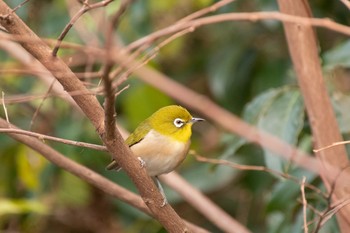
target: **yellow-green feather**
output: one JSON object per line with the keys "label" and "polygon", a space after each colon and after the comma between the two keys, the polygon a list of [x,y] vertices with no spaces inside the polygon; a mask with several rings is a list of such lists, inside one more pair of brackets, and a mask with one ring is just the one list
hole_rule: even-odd
{"label": "yellow-green feather", "polygon": [[[151,129],[151,126],[148,119],[147,119],[142,122],[139,125],[134,131],[134,132],[129,135],[129,136],[125,141],[126,144],[130,147],[140,142],[147,134]],[[120,168],[119,164],[114,160],[106,167],[107,170],[111,170],[114,169],[119,170]]]}
{"label": "yellow-green feather", "polygon": [[151,129],[151,126],[148,119],[147,119],[140,123],[139,125],[134,131],[133,133],[129,135],[129,136],[125,141],[126,144],[130,147],[135,144],[141,141],[147,134]]}
{"label": "yellow-green feather", "polygon": [[[192,132],[191,128],[192,124],[190,121],[192,118],[191,114],[184,108],[180,106],[174,105],[164,107],[160,109],[156,112],[150,117],[148,119],[151,125],[151,128],[155,130],[161,134],[168,136],[177,141],[186,142],[190,139]],[[174,125],[174,121],[177,117],[185,121],[184,127],[178,128]]]}

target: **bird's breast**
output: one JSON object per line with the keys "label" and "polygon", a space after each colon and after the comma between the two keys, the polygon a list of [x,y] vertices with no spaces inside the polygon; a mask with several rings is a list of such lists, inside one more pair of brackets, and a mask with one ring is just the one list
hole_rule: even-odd
{"label": "bird's breast", "polygon": [[146,170],[150,176],[156,176],[161,174],[168,173],[176,168],[185,158],[187,154],[189,149],[190,141],[184,143],[163,135],[152,129],[145,137],[142,141],[132,146],[131,149],[135,156],[140,157],[145,161]]}

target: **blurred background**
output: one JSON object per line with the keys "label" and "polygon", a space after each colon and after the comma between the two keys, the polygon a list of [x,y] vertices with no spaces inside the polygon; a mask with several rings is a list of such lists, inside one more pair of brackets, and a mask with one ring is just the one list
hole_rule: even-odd
{"label": "blurred background", "polygon": [[[146,64],[195,91],[208,97],[219,105],[248,122],[283,139],[308,153],[312,152],[312,138],[310,128],[289,55],[282,24],[274,19],[256,22],[242,21],[219,23],[201,27],[190,33],[176,39],[160,49],[156,57]],[[0,232],[54,233],[65,232],[87,233],[92,232],[140,232],[145,233],[166,232],[159,224],[144,214],[102,192],[45,160],[41,155],[0,133]],[[189,155],[178,171],[189,183],[198,188],[223,209],[253,232],[302,232],[303,218],[299,183],[266,172],[256,171],[242,171],[222,166],[200,163]],[[43,99],[48,87],[5,46],[0,44],[0,88],[6,101],[6,108],[11,122],[27,130],[78,141],[101,144],[99,137],[90,123],[82,114],[65,101],[54,95]],[[294,176],[300,180],[305,175],[307,182],[325,191],[318,176],[281,159],[270,152],[221,129],[213,122],[208,121],[203,124],[195,125],[192,148],[205,157],[226,159],[241,164],[258,165]],[[324,28],[317,28],[320,55],[326,81],[340,128],[345,139],[349,139],[350,125],[350,41],[348,37]],[[116,35],[118,45],[123,46],[165,27],[192,13],[216,3],[212,0],[170,1],[143,0],[133,2],[121,19]],[[132,74],[121,86],[130,86],[117,97],[117,122],[130,132],[144,119],[160,107],[178,103],[164,93],[146,84]],[[16,12],[36,34],[45,39],[57,39],[70,18],[80,9],[80,1],[44,0],[31,0]],[[103,47],[105,40],[103,22],[118,9],[121,1],[115,1],[106,7],[92,10],[81,17],[63,41],[76,44]],[[51,146],[65,155],[125,187],[136,192],[134,185],[123,172],[116,173],[104,170],[110,159],[107,153],[45,141]],[[97,86],[100,80],[98,75],[87,76],[100,70],[101,64],[95,61],[94,57],[72,48],[61,48],[59,54],[89,87]],[[309,1],[314,17],[329,18],[346,26],[350,23],[349,9],[339,1],[315,0]],[[169,201],[181,217],[214,232],[221,232],[173,191],[164,187]],[[278,11],[277,2],[272,0],[250,1],[237,0],[208,15],[235,12]],[[323,196],[307,188],[306,192],[308,203],[321,212],[327,208],[328,202]],[[333,216],[318,232],[338,232],[337,222]],[[307,214],[313,228],[319,216],[310,208]],[[5,1],[12,7],[18,6],[20,0]],[[6,118],[2,104],[0,116]],[[198,113],[192,111],[193,115],[201,117]],[[98,96],[102,103],[104,97]]]}

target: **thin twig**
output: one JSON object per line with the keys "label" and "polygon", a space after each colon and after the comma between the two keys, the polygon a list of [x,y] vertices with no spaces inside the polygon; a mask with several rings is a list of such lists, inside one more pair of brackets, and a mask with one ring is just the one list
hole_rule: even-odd
{"label": "thin twig", "polygon": [[75,141],[61,138],[50,136],[43,134],[33,132],[19,129],[5,128],[0,128],[0,133],[7,133],[20,134],[29,136],[37,138],[41,140],[48,140],[58,142],[69,145],[87,148],[90,149],[92,149],[100,151],[108,151],[105,146],[98,145],[89,143]]}
{"label": "thin twig", "polygon": [[186,22],[200,17],[206,14],[217,11],[218,9],[227,5],[230,3],[234,2],[236,0],[222,0],[210,6],[197,11],[177,21],[176,24]]}
{"label": "thin twig", "polygon": [[[124,81],[134,72],[148,63],[148,62],[156,57],[160,49],[177,38],[182,36],[188,33],[193,32],[194,28],[187,28],[183,30],[176,33],[168,38],[167,38],[152,49],[139,60],[137,60],[133,66],[129,67],[128,68],[119,78],[117,82],[119,83]],[[127,63],[123,63],[125,64],[120,65],[119,70],[115,72],[112,73],[114,77],[117,73],[122,71],[124,67],[127,67]],[[129,59],[130,62],[134,61],[133,59]],[[130,56],[135,57],[133,54]],[[139,52],[141,51],[137,51],[135,52]]]}
{"label": "thin twig", "polygon": [[329,149],[333,147],[347,144],[350,144],[350,140],[346,141],[343,141],[332,143],[333,144],[317,149],[312,150],[316,153],[317,153],[324,150]]}
{"label": "thin twig", "polygon": [[30,123],[30,129],[32,129],[34,122],[37,116],[45,101],[49,96],[50,91],[51,92],[56,81],[56,79],[53,79],[52,82],[49,87],[42,100],[34,113]]}
{"label": "thin twig", "polygon": [[105,99],[104,105],[105,113],[105,122],[107,139],[111,139],[115,138],[115,119],[116,115],[115,108],[115,96],[111,79],[110,78],[110,73],[113,67],[114,63],[112,59],[113,38],[113,31],[118,27],[121,17],[131,3],[131,0],[123,0],[117,12],[113,16],[110,22],[107,27],[106,35],[105,54],[105,62],[102,73],[102,77],[104,85]]}
{"label": "thin twig", "polygon": [[[62,168],[67,171],[92,185],[100,189],[113,197],[117,198],[126,203],[136,208],[149,215],[154,217],[155,214],[148,208],[140,197],[134,193],[124,188],[109,180],[92,170],[74,161],[63,155],[47,145],[36,139],[25,136],[18,134],[9,134],[9,136],[33,149],[38,152],[42,155],[48,160],[57,166]],[[187,226],[194,232],[203,233],[209,233],[208,231],[189,222],[185,221]],[[4,120],[0,118],[0,127],[7,127],[7,124]],[[11,125],[11,128],[17,129],[15,125]]]}
{"label": "thin twig", "polygon": [[119,95],[130,87],[130,85],[127,85],[124,87],[115,94],[115,96],[118,96]]}
{"label": "thin twig", "polygon": [[[110,153],[118,162],[136,185],[142,197],[154,216],[168,232],[191,232],[170,205],[162,206],[163,199],[152,180],[147,174],[145,168],[140,169],[139,162],[136,157],[132,156],[130,149],[126,146],[122,137],[118,130],[116,134],[117,137],[112,140],[107,139],[105,131],[104,118],[104,111],[96,97],[87,95],[73,97],[75,101],[80,107],[97,131]],[[22,46],[36,57],[57,79],[62,85],[66,91],[72,91],[79,90],[83,92],[88,92],[86,88],[63,61],[59,58],[54,59],[49,59],[52,55],[49,47],[14,14],[10,23],[6,22],[0,21],[7,30],[11,33],[15,33],[19,35],[30,36],[32,41],[37,43],[22,43]],[[8,13],[9,8],[6,3],[0,0],[0,14]],[[45,153],[45,150],[40,150],[40,153]],[[31,137],[25,137],[27,140]],[[17,136],[13,134],[10,136]]]}
{"label": "thin twig", "polygon": [[63,40],[76,21],[84,14],[88,11],[92,9],[93,9],[106,6],[107,5],[113,1],[114,0],[104,0],[100,2],[92,4],[88,4],[88,1],[85,0],[82,7],[81,8],[73,17],[65,27],[58,38],[55,46],[52,52],[53,57],[54,56],[57,56],[57,53]]}
{"label": "thin twig", "polygon": [[339,201],[334,205],[333,206],[329,205],[325,211],[322,214],[319,219],[313,232],[313,233],[317,233],[325,223],[344,207],[350,204],[350,198],[347,198]]}
{"label": "thin twig", "polygon": [[308,229],[307,216],[307,201],[305,195],[305,180],[306,180],[305,176],[303,176],[300,188],[301,190],[302,201],[303,209],[303,213],[304,229],[304,233],[308,233]]}
{"label": "thin twig", "polygon": [[2,90],[2,103],[5,115],[6,120],[9,125],[10,123],[7,110],[5,102],[5,94]]}
{"label": "thin twig", "polygon": [[[237,169],[241,170],[254,171],[261,171],[265,172],[293,181],[298,184],[301,185],[301,181],[296,177],[289,175],[291,174],[283,173],[270,169],[264,166],[247,165],[243,165],[239,164],[229,161],[221,159],[216,159],[206,158],[197,154],[195,151],[192,150],[188,153],[195,157],[197,161],[202,162],[214,164],[224,165]],[[308,183],[304,183],[304,186],[315,192],[320,195],[324,198],[328,198],[328,195],[323,192],[318,188],[315,186]]]}
{"label": "thin twig", "polygon": [[0,14],[0,18],[5,20],[9,20],[8,19],[12,13],[13,14],[15,12],[25,4],[31,0],[24,0],[24,1],[15,7],[7,14],[2,16]]}
{"label": "thin twig", "polygon": [[349,27],[335,22],[329,19],[325,18],[310,18],[295,16],[278,12],[245,12],[241,13],[229,13],[205,17],[188,21],[184,23],[180,24],[175,24],[155,32],[149,35],[138,40],[133,42],[126,47],[126,51],[131,51],[135,49],[144,44],[149,44],[155,41],[161,37],[171,34],[189,27],[200,27],[206,25],[218,23],[228,21],[250,21],[254,22],[264,20],[278,20],[284,22],[295,23],[306,26],[310,26],[327,28],[333,31],[341,33],[345,35],[350,35],[350,29]]}
{"label": "thin twig", "polygon": [[87,91],[89,92],[85,92],[85,93],[79,90],[75,90],[77,91],[73,91],[65,93],[58,93],[46,95],[47,94],[41,94],[33,95],[35,94],[27,95],[16,95],[9,97],[8,97],[4,100],[6,105],[7,104],[10,103],[10,104],[17,103],[28,102],[33,100],[40,99],[44,98],[46,96],[50,97],[55,96],[64,97],[68,94],[67,93],[71,96],[93,95],[95,95],[99,94],[99,92],[92,90]]}

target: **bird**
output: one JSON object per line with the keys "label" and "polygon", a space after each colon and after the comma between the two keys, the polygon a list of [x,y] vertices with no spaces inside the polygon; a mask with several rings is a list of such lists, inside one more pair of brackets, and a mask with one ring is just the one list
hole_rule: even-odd
{"label": "bird", "polygon": [[[158,178],[159,175],[165,174],[170,172],[177,168],[183,161],[188,153],[191,142],[192,129],[192,125],[197,122],[203,121],[205,119],[193,117],[184,107],[177,105],[171,105],[160,108],[149,117],[140,123],[125,141],[133,153],[140,161],[141,166],[145,168],[148,175],[153,179],[164,199],[163,205],[167,204],[167,200],[164,191]],[[106,168],[108,170],[122,170],[117,161],[113,160]]]}

